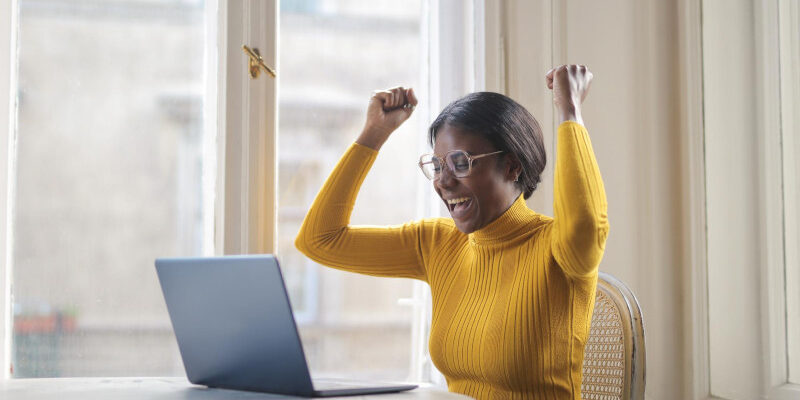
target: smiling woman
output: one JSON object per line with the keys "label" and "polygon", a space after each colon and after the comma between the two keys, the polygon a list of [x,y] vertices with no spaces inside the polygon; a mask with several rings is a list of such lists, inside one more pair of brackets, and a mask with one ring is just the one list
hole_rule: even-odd
{"label": "smiling woman", "polygon": [[[536,398],[579,399],[584,345],[588,335],[598,273],[608,231],[605,192],[586,129],[582,125],[580,107],[593,75],[584,66],[570,65],[552,70],[545,76],[563,123],[559,126],[555,184],[554,219],[529,210],[524,200],[533,193],[544,165],[544,153],[537,122],[520,105],[500,94],[480,93],[469,95],[449,105],[431,127],[435,155],[421,160],[420,165],[453,218],[432,218],[397,226],[375,227],[350,226],[349,220],[359,188],[384,142],[411,114],[418,101],[413,90],[400,87],[374,93],[369,104],[365,128],[334,169],[308,212],[295,243],[299,250],[317,262],[335,268],[376,276],[416,278],[430,284],[433,306],[429,347],[432,361],[445,376],[450,390],[479,398]],[[450,111],[461,109],[466,118],[451,118]],[[468,118],[485,119],[481,124],[463,124]],[[490,107],[474,107],[484,100]]]}
{"label": "smiling woman", "polygon": [[[450,173],[427,176],[433,180],[435,190],[446,203],[457,226],[463,233],[470,233],[486,225],[497,218],[508,209],[521,192],[528,199],[541,181],[540,176],[545,167],[546,159],[542,133],[538,123],[526,109],[511,99],[500,94],[488,92],[471,93],[448,105],[432,124],[429,130],[429,139],[437,153],[450,155],[462,153],[499,156],[478,162],[473,171],[473,160],[480,156],[471,156],[466,172],[458,173],[455,162],[447,162]],[[455,205],[453,199],[464,199]]]}

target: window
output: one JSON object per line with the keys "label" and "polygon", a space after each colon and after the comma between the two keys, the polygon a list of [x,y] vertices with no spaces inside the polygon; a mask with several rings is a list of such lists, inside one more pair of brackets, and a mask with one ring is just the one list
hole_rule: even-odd
{"label": "window", "polygon": [[204,202],[203,171],[214,166],[204,165],[204,100],[205,2],[124,0],[110,2],[19,0],[17,126],[13,200],[11,262],[13,277],[13,377],[149,375],[179,375],[184,373],[154,271],[153,259],[163,256],[204,254]]}
{"label": "window", "polygon": [[[0,65],[0,74],[10,77],[9,104],[10,152],[0,152],[9,182],[1,181],[0,206],[8,229],[0,238],[0,246],[10,257],[0,267],[2,277],[0,355],[7,377],[13,360],[13,377],[183,375],[183,369],[152,265],[155,257],[266,252],[279,252],[312,370],[317,373],[422,380],[434,375],[425,356],[428,291],[423,283],[364,277],[321,268],[298,254],[292,245],[298,226],[321,183],[361,127],[368,97],[373,89],[400,84],[414,87],[421,98],[430,98],[387,144],[366,182],[356,208],[353,223],[399,223],[438,213],[439,202],[432,201],[432,189],[416,168],[416,157],[427,149],[424,133],[432,111],[472,89],[472,2],[359,2],[331,0],[287,1],[280,8],[274,1],[156,0],[75,1],[15,0],[0,7],[0,17],[11,22],[0,38],[18,57]],[[267,64],[276,65],[282,86],[264,75],[255,81],[247,76],[242,44],[258,47]],[[387,65],[379,57],[390,57],[404,61]],[[353,356],[355,342],[369,349]],[[398,180],[413,190],[394,191]],[[277,35],[279,8],[281,33]]]}

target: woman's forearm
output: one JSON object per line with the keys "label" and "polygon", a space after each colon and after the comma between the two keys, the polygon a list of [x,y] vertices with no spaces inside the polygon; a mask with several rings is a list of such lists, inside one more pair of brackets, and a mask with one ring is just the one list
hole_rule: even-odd
{"label": "woman's forearm", "polygon": [[358,137],[355,142],[359,144],[377,151],[379,151],[382,146],[385,142],[389,135],[383,133],[375,130],[375,128],[371,128],[365,127],[361,133]]}

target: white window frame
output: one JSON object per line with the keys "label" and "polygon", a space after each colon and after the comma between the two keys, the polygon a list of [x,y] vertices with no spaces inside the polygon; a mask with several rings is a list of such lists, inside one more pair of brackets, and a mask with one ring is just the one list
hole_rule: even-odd
{"label": "white window frame", "polygon": [[760,291],[762,327],[762,343],[759,351],[765,355],[762,361],[762,393],[769,399],[795,399],[800,397],[800,386],[789,383],[787,348],[787,317],[786,312],[787,298],[785,274],[789,270],[785,255],[786,247],[784,225],[786,205],[784,201],[784,187],[787,183],[784,175],[783,164],[783,139],[788,136],[783,129],[781,110],[781,80],[787,77],[782,75],[779,22],[779,6],[785,0],[773,0],[754,3],[756,64],[756,74],[758,85],[756,117],[759,131],[759,167],[761,216],[762,224],[760,240],[762,275]]}
{"label": "white window frame", "polygon": [[786,288],[786,325],[788,365],[788,382],[800,383],[800,252],[795,245],[800,242],[800,171],[800,138],[796,137],[800,129],[800,117],[797,113],[800,108],[800,36],[800,5],[795,1],[780,0],[778,11],[780,38],[781,113],[783,153],[783,184],[785,211],[785,263],[787,267],[785,276]]}
{"label": "white window frame", "polygon": [[0,113],[0,126],[6,128],[6,137],[0,140],[0,165],[5,166],[0,168],[0,285],[0,360],[0,381],[10,378],[11,339],[10,328],[12,319],[11,304],[11,271],[8,265],[11,258],[8,250],[12,248],[9,242],[11,238],[9,216],[12,215],[8,200],[10,190],[9,183],[13,182],[13,172],[10,167],[12,158],[8,153],[13,147],[15,128],[15,119],[11,117],[15,109],[16,94],[11,92],[11,88],[16,87],[16,69],[12,44],[16,42],[17,22],[17,0],[0,2],[0,95]]}
{"label": "white window frame", "polygon": [[[752,27],[752,41],[725,35],[703,37],[701,22],[717,17],[701,11],[702,3],[689,0],[680,0],[679,5],[681,84],[685,96],[682,103],[683,153],[688,157],[682,178],[687,182],[684,243],[688,249],[685,261],[686,324],[691,328],[686,348],[687,364],[685,394],[692,399],[729,398],[795,399],[800,395],[800,385],[789,383],[789,365],[800,365],[800,356],[787,353],[787,332],[797,333],[798,326],[787,328],[787,303],[798,299],[787,299],[786,279],[797,279],[796,271],[787,270],[793,249],[785,243],[784,222],[796,221],[798,209],[784,208],[787,192],[793,190],[796,196],[798,183],[787,181],[786,146],[791,144],[797,123],[790,111],[798,108],[798,83],[794,82],[790,93],[781,90],[781,79],[786,79],[788,69],[798,69],[798,54],[788,54],[786,43],[779,45],[780,29],[797,31],[799,23],[796,16],[787,27],[786,9],[789,3],[782,0],[764,2],[724,3],[727,25]],[[743,109],[738,100],[716,91],[704,93],[703,66],[715,65],[714,53],[703,55],[703,45],[723,48],[731,39],[753,55],[753,65],[728,65],[720,74],[746,96],[754,99],[752,109],[745,118],[745,128],[730,127],[725,145],[733,148],[755,144],[755,149],[740,159],[753,173],[752,179],[742,178],[740,183],[757,192],[752,199],[727,198],[724,205],[734,215],[749,213],[757,218],[751,241],[737,250],[754,262],[749,266],[718,265],[719,261],[708,259],[709,248],[737,239],[737,233],[713,226],[715,219],[708,220],[708,213],[719,213],[706,208],[707,197],[723,198],[725,189],[717,185],[707,185],[706,179],[726,179],[718,159],[709,160],[706,146],[719,146],[721,141],[707,136],[704,114],[720,121],[720,108],[728,108],[734,115]],[[718,300],[742,296],[751,300],[733,313],[712,306],[711,296]],[[711,268],[728,272],[725,284],[709,286]],[[736,373],[749,379],[737,379],[725,362],[726,353],[737,355]],[[751,75],[752,85],[731,76]],[[705,101],[721,105],[710,110],[703,107]],[[730,7],[743,8],[732,14]],[[741,313],[750,323],[742,324]],[[788,324],[799,322],[790,316]]]}
{"label": "white window frame", "polygon": [[272,66],[278,65],[278,0],[253,0],[229,1],[217,0],[218,32],[218,52],[216,56],[218,73],[217,119],[216,123],[219,167],[216,179],[216,218],[215,253],[220,254],[274,253],[276,248],[277,193],[277,80],[263,73],[256,79],[251,79],[247,71],[248,60],[240,47],[244,44],[258,49],[266,64]]}
{"label": "white window frame", "polygon": [[685,346],[687,365],[684,376],[686,399],[705,399],[709,397],[708,322],[708,300],[707,283],[705,175],[703,104],[702,31],[701,2],[694,0],[678,0],[679,59],[680,71],[679,81],[681,92],[685,94],[680,103],[682,140],[681,145],[681,164],[686,166],[682,171],[681,178],[686,186],[682,202],[687,205],[682,216],[684,253],[682,273],[684,277],[683,294],[685,300],[683,309],[685,326],[690,327]]}
{"label": "white window frame", "polygon": [[797,206],[800,201],[800,138],[796,137],[800,129],[800,117],[797,112],[800,108],[800,47],[798,35],[800,31],[800,3],[781,0],[778,11],[781,41],[780,45],[781,95],[781,118],[783,134],[783,182],[784,204],[795,205],[786,207],[785,225],[786,243],[786,265],[796,267],[786,269],[786,332],[788,339],[786,343],[789,360],[788,381],[800,384],[800,252],[795,245],[800,242],[800,210]]}

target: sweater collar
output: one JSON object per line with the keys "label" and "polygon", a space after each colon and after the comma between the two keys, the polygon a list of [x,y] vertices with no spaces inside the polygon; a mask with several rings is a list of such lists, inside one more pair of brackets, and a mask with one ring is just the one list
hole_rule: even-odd
{"label": "sweater collar", "polygon": [[529,222],[535,219],[536,213],[532,210],[528,208],[523,196],[521,194],[510,207],[499,217],[484,227],[469,234],[469,239],[472,244],[485,245],[507,241],[519,235],[520,231],[526,228]]}

